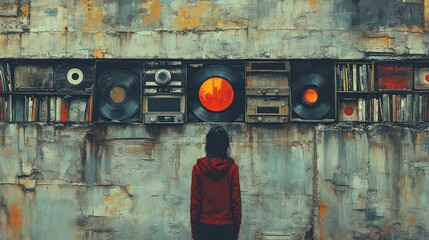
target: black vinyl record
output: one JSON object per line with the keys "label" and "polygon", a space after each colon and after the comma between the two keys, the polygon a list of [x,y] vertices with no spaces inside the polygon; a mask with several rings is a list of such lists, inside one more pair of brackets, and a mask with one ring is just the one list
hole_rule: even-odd
{"label": "black vinyl record", "polygon": [[[231,67],[224,65],[208,65],[197,71],[188,82],[188,107],[197,118],[203,121],[212,122],[220,122],[235,121],[242,112],[244,108],[244,79],[242,75]],[[205,81],[211,78],[216,78],[216,77],[227,81],[231,85],[234,96],[231,104],[225,109],[221,111],[212,111],[204,107],[200,100],[199,93],[201,87]]]}
{"label": "black vinyl record", "polygon": [[138,112],[140,104],[140,84],[139,77],[131,71],[126,69],[112,69],[101,74],[98,79],[97,88],[97,94],[96,105],[100,114],[106,118],[112,120],[125,120],[131,118]]}
{"label": "black vinyl record", "polygon": [[[291,86],[292,98],[292,107],[294,111],[300,118],[307,119],[321,119],[325,117],[331,110],[334,107],[331,99],[332,90],[334,87],[331,81],[319,74],[313,73],[306,73],[298,77]],[[313,103],[308,103],[304,98],[304,94],[308,89],[317,91],[318,99]]]}

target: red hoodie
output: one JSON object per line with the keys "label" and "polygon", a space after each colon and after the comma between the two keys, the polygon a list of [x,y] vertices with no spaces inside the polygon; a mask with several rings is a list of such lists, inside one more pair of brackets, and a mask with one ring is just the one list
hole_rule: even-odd
{"label": "red hoodie", "polygon": [[190,204],[192,236],[194,240],[196,229],[198,223],[221,225],[234,224],[237,234],[240,228],[242,215],[239,176],[238,167],[232,159],[223,160],[215,158],[208,158],[204,157],[199,159],[193,167],[192,175],[191,194],[191,206]]}

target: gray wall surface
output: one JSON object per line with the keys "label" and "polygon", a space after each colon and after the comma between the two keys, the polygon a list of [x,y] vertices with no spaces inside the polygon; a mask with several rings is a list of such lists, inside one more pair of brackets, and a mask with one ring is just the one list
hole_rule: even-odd
{"label": "gray wall surface", "polygon": [[[341,59],[420,59],[428,56],[429,42],[429,0],[224,0],[206,1],[184,0],[49,0],[45,1],[5,0],[0,3],[0,58],[137,58],[230,59],[328,58]],[[0,123],[0,239],[190,239],[189,212],[190,173],[196,159],[204,154],[204,137],[212,123],[188,123],[182,126],[148,126],[136,123],[123,123],[76,125],[50,124],[16,124]],[[243,224],[239,239],[429,239],[429,234],[429,127],[428,123],[402,124],[345,124],[291,123],[283,125],[251,125],[243,123],[224,123],[232,138],[232,154],[240,168],[243,204]]]}

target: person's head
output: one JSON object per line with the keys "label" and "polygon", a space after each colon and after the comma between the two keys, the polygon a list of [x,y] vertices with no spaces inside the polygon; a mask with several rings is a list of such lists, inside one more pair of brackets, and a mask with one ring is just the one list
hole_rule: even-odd
{"label": "person's head", "polygon": [[209,131],[206,136],[206,144],[205,148],[206,152],[206,157],[216,157],[221,159],[225,159],[228,158],[229,142],[229,137],[227,133],[223,127],[221,126],[213,126]]}

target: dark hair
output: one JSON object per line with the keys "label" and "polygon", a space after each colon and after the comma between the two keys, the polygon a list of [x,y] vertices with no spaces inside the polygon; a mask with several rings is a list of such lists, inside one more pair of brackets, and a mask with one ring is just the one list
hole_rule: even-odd
{"label": "dark hair", "polygon": [[206,157],[210,158],[212,157],[216,157],[222,159],[227,159],[228,157],[229,143],[229,137],[227,133],[223,127],[221,126],[213,126],[209,131],[206,136],[206,144],[205,148],[206,152]]}

